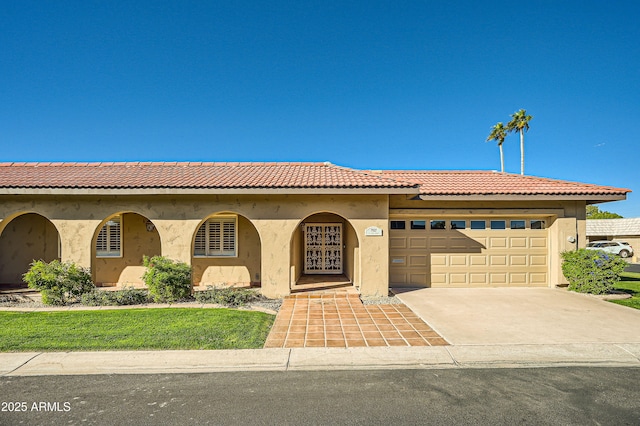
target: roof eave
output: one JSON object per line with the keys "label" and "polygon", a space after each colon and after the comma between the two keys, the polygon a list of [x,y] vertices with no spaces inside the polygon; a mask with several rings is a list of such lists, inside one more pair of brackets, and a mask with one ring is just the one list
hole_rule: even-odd
{"label": "roof eave", "polygon": [[127,195],[213,195],[228,194],[232,195],[271,194],[325,194],[329,195],[346,194],[362,195],[371,194],[383,194],[387,195],[406,194],[415,195],[419,193],[417,188],[396,187],[390,188],[358,188],[353,188],[0,188],[0,195]]}
{"label": "roof eave", "polygon": [[515,201],[538,200],[544,201],[551,200],[566,200],[585,201],[590,204],[595,203],[611,201],[618,201],[626,199],[626,194],[528,194],[462,194],[458,195],[432,194],[420,194],[418,198],[427,201],[494,201]]}

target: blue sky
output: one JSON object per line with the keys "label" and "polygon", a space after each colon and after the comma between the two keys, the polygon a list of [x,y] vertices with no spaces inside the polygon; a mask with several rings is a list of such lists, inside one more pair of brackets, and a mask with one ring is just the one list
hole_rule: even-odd
{"label": "blue sky", "polygon": [[[2,2],[0,38],[0,133],[3,149],[2,161],[323,161],[356,168],[460,170],[499,170],[499,152],[495,142],[484,143],[491,127],[522,107],[534,117],[525,136],[525,174],[634,189],[627,201],[605,204],[600,207],[630,217],[640,217],[640,181],[638,175],[640,147],[635,137],[640,108],[640,3],[633,1],[533,1],[529,2],[475,1],[329,1],[315,2],[267,1],[30,1]],[[519,173],[519,139],[514,133],[505,141],[506,171]]]}

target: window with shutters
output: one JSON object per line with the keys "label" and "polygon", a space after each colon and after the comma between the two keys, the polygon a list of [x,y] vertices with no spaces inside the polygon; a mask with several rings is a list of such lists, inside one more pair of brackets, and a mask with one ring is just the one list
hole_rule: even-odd
{"label": "window with shutters", "polygon": [[194,245],[194,256],[205,257],[232,257],[236,256],[237,244],[237,217],[216,217],[207,220],[201,225],[196,234]]}
{"label": "window with shutters", "polygon": [[121,257],[121,242],[122,238],[121,225],[121,217],[118,216],[111,219],[104,224],[98,235],[96,243],[96,257]]}

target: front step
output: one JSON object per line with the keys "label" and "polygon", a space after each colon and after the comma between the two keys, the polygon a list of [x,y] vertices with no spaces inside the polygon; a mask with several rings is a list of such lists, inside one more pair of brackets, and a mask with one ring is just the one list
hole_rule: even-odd
{"label": "front step", "polygon": [[291,288],[291,294],[296,293],[312,291],[330,291],[334,290],[343,291],[341,290],[348,291],[350,288],[355,290],[351,282],[319,282],[317,283],[313,283],[296,285]]}

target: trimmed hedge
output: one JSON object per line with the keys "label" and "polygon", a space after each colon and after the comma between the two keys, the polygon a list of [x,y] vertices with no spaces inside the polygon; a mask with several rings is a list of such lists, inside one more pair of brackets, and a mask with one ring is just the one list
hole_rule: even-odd
{"label": "trimmed hedge", "polygon": [[615,284],[620,280],[620,275],[626,267],[627,263],[617,255],[607,253],[600,250],[594,250],[581,249],[573,251],[566,251],[561,254],[563,260],[562,269],[564,275],[570,283],[568,289],[574,291],[583,293],[598,294],[606,294],[610,292]]}
{"label": "trimmed hedge", "polygon": [[207,290],[197,291],[194,295],[196,300],[201,303],[212,303],[235,307],[246,305],[258,299],[259,297],[256,291],[251,289],[228,287],[218,288],[210,286],[207,286]]}
{"label": "trimmed hedge", "polygon": [[149,295],[147,291],[143,289],[136,289],[132,287],[126,287],[121,290],[109,291],[96,289],[81,296],[81,304],[88,306],[120,306],[144,304],[149,302]]}

